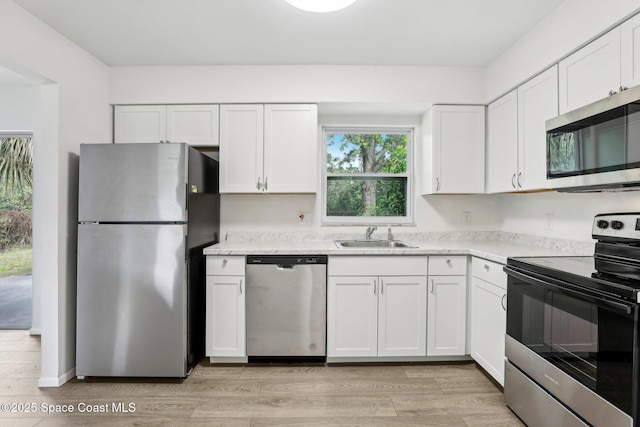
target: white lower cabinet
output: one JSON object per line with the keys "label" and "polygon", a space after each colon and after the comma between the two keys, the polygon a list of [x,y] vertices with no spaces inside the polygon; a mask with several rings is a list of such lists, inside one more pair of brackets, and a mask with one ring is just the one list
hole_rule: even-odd
{"label": "white lower cabinet", "polygon": [[429,256],[429,265],[428,290],[427,351],[427,356],[460,356],[466,354],[466,335],[467,263],[467,256]]}
{"label": "white lower cabinet", "polygon": [[[426,280],[426,257],[332,257],[329,262],[327,317],[327,357],[391,357],[426,356],[426,315],[427,311]],[[397,274],[405,271],[407,275]],[[384,271],[392,274],[383,275]]]}
{"label": "white lower cabinet", "polygon": [[213,358],[235,358],[230,361],[238,361],[246,356],[245,284],[244,278],[245,257],[239,256],[226,257],[216,256],[208,256],[206,263],[206,301],[205,356]]}
{"label": "white lower cabinet", "polygon": [[378,298],[376,290],[376,277],[368,277],[329,277],[327,293],[328,299],[327,326],[328,356],[359,356],[368,357],[377,355],[377,320]]}
{"label": "white lower cabinet", "polygon": [[472,261],[472,287],[471,310],[471,357],[500,384],[504,384],[505,339],[506,331],[506,287],[507,277],[501,264],[474,257]]}

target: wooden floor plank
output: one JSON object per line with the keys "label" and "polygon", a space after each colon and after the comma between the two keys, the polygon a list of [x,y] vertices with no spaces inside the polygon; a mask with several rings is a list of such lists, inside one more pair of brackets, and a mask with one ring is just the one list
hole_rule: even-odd
{"label": "wooden floor plank", "polygon": [[407,417],[395,416],[397,417],[363,417],[341,418],[336,417],[318,418],[284,418],[280,417],[264,418],[254,418],[251,427],[325,427],[329,426],[334,427],[392,427],[396,426],[401,427],[466,427],[467,425],[461,416],[457,415],[445,415],[443,416]]}
{"label": "wooden floor plank", "polygon": [[398,415],[411,415],[416,416],[457,414],[463,416],[478,415],[495,416],[501,418],[510,412],[504,403],[502,393],[494,393],[468,394],[444,394],[440,396],[434,394],[414,395],[393,395],[391,396]]}
{"label": "wooden floor plank", "polygon": [[322,379],[331,378],[367,378],[374,377],[379,378],[383,377],[404,378],[406,377],[402,366],[390,365],[391,366],[379,365],[374,365],[370,366],[362,365],[357,366],[349,365],[335,365],[291,366],[275,365],[271,366],[267,365],[257,366],[252,366],[245,367],[241,374],[241,378],[264,379],[272,379],[279,378],[283,379],[298,378],[302,376],[306,378]]}
{"label": "wooden floor plank", "polygon": [[100,426],[117,427],[130,427],[134,425],[138,427],[206,427],[251,427],[251,418],[181,418],[151,417],[135,417],[132,422],[131,418],[125,420],[107,419],[103,417],[67,417],[65,418],[51,418],[43,420],[36,427],[73,427],[77,426],[82,427]]}
{"label": "wooden floor plank", "polygon": [[260,395],[266,395],[337,395],[341,394],[348,395],[380,394],[436,393],[441,394],[441,389],[434,379],[379,378],[373,375],[369,378],[356,378],[336,379],[332,378],[319,381],[313,378],[307,378],[296,380],[265,380]]}
{"label": "wooden floor plank", "polygon": [[286,397],[270,397],[260,396],[242,399],[230,398],[207,399],[202,401],[195,410],[193,416],[200,417],[338,417],[396,416],[391,399],[385,396],[323,396],[301,397],[292,396]]}

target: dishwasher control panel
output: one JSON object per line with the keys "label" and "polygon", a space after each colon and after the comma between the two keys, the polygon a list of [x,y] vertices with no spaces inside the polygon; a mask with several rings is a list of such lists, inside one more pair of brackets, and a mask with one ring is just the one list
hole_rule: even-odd
{"label": "dishwasher control panel", "polygon": [[302,265],[327,264],[327,255],[277,255],[247,255],[247,264],[279,264]]}

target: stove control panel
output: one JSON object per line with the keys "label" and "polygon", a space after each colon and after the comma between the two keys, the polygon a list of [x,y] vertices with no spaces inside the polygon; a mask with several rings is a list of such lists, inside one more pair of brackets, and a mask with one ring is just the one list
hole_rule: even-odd
{"label": "stove control panel", "polygon": [[640,213],[619,213],[615,214],[600,214],[595,216],[592,231],[592,235],[594,239],[605,240],[636,240],[640,241]]}

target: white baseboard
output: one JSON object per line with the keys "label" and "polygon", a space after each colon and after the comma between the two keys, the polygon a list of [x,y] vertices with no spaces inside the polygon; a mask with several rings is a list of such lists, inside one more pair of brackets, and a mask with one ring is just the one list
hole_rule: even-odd
{"label": "white baseboard", "polygon": [[75,367],[58,377],[41,377],[38,382],[38,388],[55,387],[59,387],[70,380],[75,377]]}
{"label": "white baseboard", "polygon": [[31,328],[29,331],[30,335],[35,336],[37,336],[41,335],[41,328]]}

